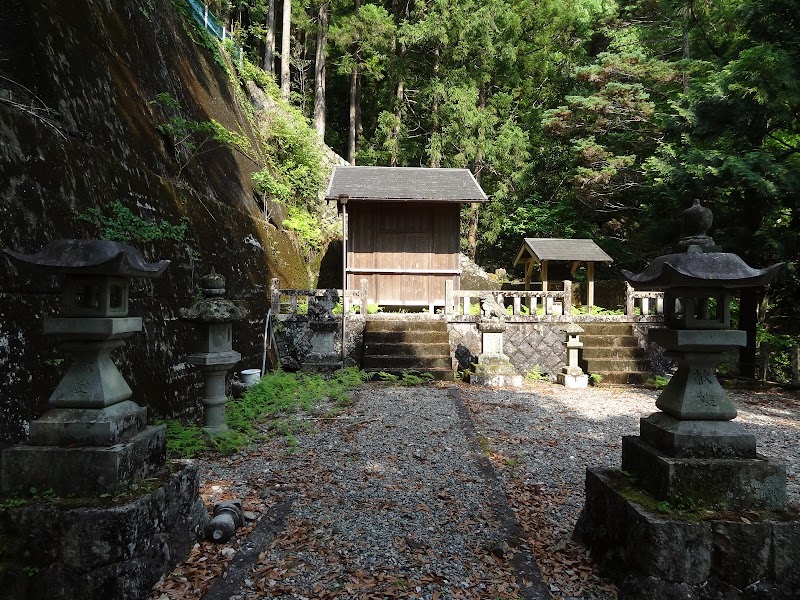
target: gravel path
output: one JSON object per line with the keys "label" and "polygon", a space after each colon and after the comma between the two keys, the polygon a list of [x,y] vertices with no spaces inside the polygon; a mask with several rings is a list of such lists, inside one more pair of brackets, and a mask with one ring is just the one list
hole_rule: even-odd
{"label": "gravel path", "polygon": [[[570,535],[582,505],[585,466],[620,466],[621,436],[638,433],[638,419],[654,411],[656,392],[632,388],[596,388],[574,391],[550,384],[527,384],[523,390],[490,390],[462,385],[397,388],[370,384],[358,393],[352,406],[333,419],[308,419],[309,428],[292,447],[282,438],[268,438],[255,450],[225,459],[203,460],[203,496],[208,503],[232,497],[242,498],[251,520],[226,547],[199,543],[189,560],[155,588],[153,599],[358,598],[546,598],[616,599],[616,588],[598,574],[584,547],[571,541]],[[744,427],[756,435],[762,454],[789,462],[789,501],[799,502],[800,402],[796,394],[774,392],[733,394]],[[544,583],[537,584],[535,571],[521,569],[532,556],[538,563]]]}

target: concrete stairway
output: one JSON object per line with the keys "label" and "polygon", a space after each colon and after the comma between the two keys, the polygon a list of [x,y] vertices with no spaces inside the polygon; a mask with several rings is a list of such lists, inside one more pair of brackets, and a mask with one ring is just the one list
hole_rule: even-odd
{"label": "concrete stairway", "polygon": [[368,372],[384,372],[399,375],[406,371],[429,372],[438,380],[453,380],[454,376],[446,321],[430,319],[405,319],[367,318],[363,335],[364,347],[362,369]]}
{"label": "concrete stairway", "polygon": [[579,323],[584,330],[579,339],[584,343],[581,366],[586,373],[600,375],[602,384],[618,384],[643,383],[650,377],[649,364],[645,356],[644,350],[639,347],[637,339],[633,334],[632,325],[628,323],[598,322],[594,323]]}

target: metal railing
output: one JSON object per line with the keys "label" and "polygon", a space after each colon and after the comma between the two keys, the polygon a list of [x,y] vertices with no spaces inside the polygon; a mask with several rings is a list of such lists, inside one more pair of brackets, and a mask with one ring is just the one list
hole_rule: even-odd
{"label": "metal railing", "polygon": [[[197,0],[186,0],[191,12],[197,23],[219,40],[224,44],[229,40],[232,40],[230,32],[209,10],[207,5]],[[234,45],[231,49],[235,59],[241,61],[244,56],[243,47]]]}

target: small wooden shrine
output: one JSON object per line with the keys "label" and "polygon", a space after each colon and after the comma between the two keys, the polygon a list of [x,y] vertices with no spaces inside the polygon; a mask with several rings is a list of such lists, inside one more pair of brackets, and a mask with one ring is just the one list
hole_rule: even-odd
{"label": "small wooden shrine", "polygon": [[452,281],[454,290],[460,289],[460,207],[461,203],[484,202],[489,199],[468,169],[396,167],[337,166],[334,170],[326,196],[329,201],[336,201],[346,230],[344,249],[344,284],[347,290],[359,287],[362,279],[366,279],[369,293],[368,303],[387,307],[426,307],[433,311],[436,306],[444,306],[446,281]]}

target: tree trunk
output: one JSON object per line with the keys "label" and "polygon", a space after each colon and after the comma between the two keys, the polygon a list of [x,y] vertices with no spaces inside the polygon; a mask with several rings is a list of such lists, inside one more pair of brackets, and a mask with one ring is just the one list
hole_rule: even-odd
{"label": "tree trunk", "polygon": [[355,166],[355,159],[357,132],[357,111],[356,109],[358,89],[358,74],[356,68],[352,69],[350,77],[349,115],[348,138],[347,159],[351,166]]}
{"label": "tree trunk", "polygon": [[[432,135],[439,134],[439,113],[438,92],[434,90],[431,108]],[[433,50],[434,55],[433,70],[433,79],[438,80],[440,60],[440,49],[437,45]],[[435,168],[440,167],[441,159],[441,153],[438,148],[431,153],[431,160],[430,167]]]}
{"label": "tree trunk", "polygon": [[[468,234],[467,238],[468,244],[468,254],[471,260],[475,261],[477,252],[478,229],[479,221],[480,203],[471,203],[469,211]],[[473,170],[476,181],[480,186],[482,169],[482,155],[480,149],[476,153],[474,161]],[[479,89],[478,108],[481,112],[486,108],[486,85],[482,84]]]}
{"label": "tree trunk", "polygon": [[[393,140],[390,161],[390,166],[396,167],[398,163],[399,153],[399,147],[402,118],[402,106],[404,95],[404,81],[401,77],[398,81],[396,91],[396,100],[395,115],[396,121],[392,133]],[[403,53],[401,51],[401,58]]]}
{"label": "tree trunk", "polygon": [[267,30],[266,35],[263,68],[268,74],[274,74],[275,40],[275,25],[276,9],[275,0],[269,0],[268,6],[267,23]]}
{"label": "tree trunk", "polygon": [[313,127],[318,134],[321,140],[324,140],[326,123],[325,114],[326,110],[325,87],[326,66],[325,63],[325,51],[327,43],[328,21],[328,10],[329,6],[328,2],[323,2],[319,7],[316,42],[314,77],[315,86],[314,93],[314,104]]}
{"label": "tree trunk", "polygon": [[[358,71],[355,66],[350,73],[349,106],[348,140],[347,155],[347,159],[351,166],[355,166],[355,161],[356,145],[359,133],[360,112],[359,107],[359,98]],[[360,8],[360,0],[355,0],[354,5],[354,12],[357,16]]]}
{"label": "tree trunk", "polygon": [[281,39],[281,77],[280,81],[281,97],[285,100],[289,101],[290,91],[290,58],[291,50],[290,45],[291,23],[291,0],[283,0],[282,24]]}
{"label": "tree trunk", "polygon": [[[689,35],[690,31],[690,23],[692,16],[692,5],[691,0],[687,0],[684,5],[683,24],[682,36],[683,38],[682,57],[684,61],[688,61],[690,57],[690,39]],[[690,90],[690,79],[687,65],[684,65],[682,79],[684,93],[688,94]]]}

